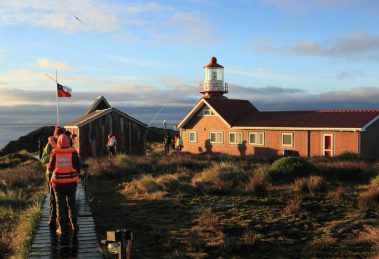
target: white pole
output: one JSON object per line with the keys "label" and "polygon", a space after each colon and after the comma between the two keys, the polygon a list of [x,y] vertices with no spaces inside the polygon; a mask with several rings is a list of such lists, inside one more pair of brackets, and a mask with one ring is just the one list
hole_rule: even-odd
{"label": "white pole", "polygon": [[56,87],[56,91],[57,107],[57,126],[61,125],[60,124],[59,113],[59,102],[58,91],[57,87],[58,87],[57,70],[56,71],[56,85],[57,83]]}

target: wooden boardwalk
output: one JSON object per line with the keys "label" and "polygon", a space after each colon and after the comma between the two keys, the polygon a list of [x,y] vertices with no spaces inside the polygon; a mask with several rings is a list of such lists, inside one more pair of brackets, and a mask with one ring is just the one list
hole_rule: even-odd
{"label": "wooden boardwalk", "polygon": [[81,183],[79,182],[76,194],[76,201],[78,212],[78,220],[79,230],[76,236],[70,233],[64,238],[57,237],[55,231],[51,231],[48,225],[49,211],[49,195],[46,196],[43,206],[40,221],[28,258],[32,259],[37,258],[89,258],[98,259],[103,258],[99,252],[99,243],[96,235],[94,222],[90,208],[86,200],[84,189]]}

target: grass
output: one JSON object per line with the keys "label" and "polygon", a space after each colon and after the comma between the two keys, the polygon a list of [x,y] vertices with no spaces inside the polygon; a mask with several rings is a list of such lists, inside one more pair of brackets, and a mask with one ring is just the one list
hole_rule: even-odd
{"label": "grass", "polygon": [[[7,157],[11,163],[15,163],[12,167],[0,170],[0,258],[27,258],[28,252],[31,245],[33,233],[38,223],[41,207],[42,198],[45,196],[44,171],[38,161],[34,161],[29,158],[27,159],[22,155],[23,159],[19,160],[21,156],[14,155],[13,158]],[[14,159],[18,160],[17,166]]]}
{"label": "grass", "polygon": [[[90,202],[95,219],[98,236],[102,239],[106,231],[126,227],[134,232],[133,251],[135,258],[303,258],[342,258],[369,257],[375,254],[375,244],[359,239],[366,228],[379,223],[375,210],[361,208],[361,199],[376,200],[368,184],[374,169],[374,165],[366,163],[354,166],[359,173],[362,169],[370,174],[362,173],[360,182],[351,182],[340,176],[339,167],[343,171],[343,165],[354,167],[349,161],[316,161],[315,165],[320,169],[333,168],[338,177],[323,174],[307,176],[293,182],[271,185],[267,180],[267,173],[272,165],[248,160],[239,160],[226,156],[217,156],[215,160],[209,156],[192,156],[187,154],[165,157],[155,153],[145,157],[133,157],[121,158],[126,162],[117,164],[114,173],[110,168],[115,165],[115,161],[99,160],[95,162],[104,168],[105,172],[93,172],[90,166],[89,189]],[[118,176],[113,179],[110,175]]]}

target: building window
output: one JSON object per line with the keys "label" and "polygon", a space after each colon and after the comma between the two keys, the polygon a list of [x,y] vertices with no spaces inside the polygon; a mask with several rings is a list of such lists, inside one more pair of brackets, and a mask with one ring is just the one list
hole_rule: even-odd
{"label": "building window", "polygon": [[192,142],[196,143],[197,141],[197,132],[195,131],[189,131],[189,135],[188,135],[189,137],[188,142]]}
{"label": "building window", "polygon": [[223,132],[210,132],[210,142],[213,143],[223,143]]}
{"label": "building window", "polygon": [[240,132],[229,132],[229,144],[242,144],[242,133]]}
{"label": "building window", "polygon": [[264,145],[264,133],[249,133],[249,143],[255,145]]}
{"label": "building window", "polygon": [[333,138],[333,134],[323,134],[323,155],[326,157],[331,157],[333,156],[334,144]]}
{"label": "building window", "polygon": [[293,146],[293,133],[282,133],[282,146]]}
{"label": "building window", "polygon": [[200,113],[199,115],[202,116],[215,115],[215,114],[210,108],[206,106]]}

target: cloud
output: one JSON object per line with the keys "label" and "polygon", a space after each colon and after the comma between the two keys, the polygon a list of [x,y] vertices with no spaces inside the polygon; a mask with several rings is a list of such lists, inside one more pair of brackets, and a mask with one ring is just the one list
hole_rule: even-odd
{"label": "cloud", "polygon": [[42,58],[37,60],[37,67],[46,68],[48,68],[54,70],[62,70],[64,71],[73,69],[71,65],[64,62],[58,61],[53,61],[46,58]]}
{"label": "cloud", "polygon": [[311,55],[331,57],[341,57],[345,56],[361,58],[368,57],[374,57],[374,55],[367,56],[361,56],[369,53],[379,51],[379,36],[375,36],[361,33],[362,34],[357,34],[340,37],[339,38],[321,43],[313,41],[300,42],[296,44],[293,49],[293,52],[307,55]]}
{"label": "cloud", "polygon": [[379,35],[370,35],[366,33],[356,33],[338,37],[333,39],[329,39],[324,41],[306,40],[293,43],[280,40],[272,36],[267,36],[253,39],[253,50],[261,52],[274,52],[291,54],[291,53],[309,56],[316,56],[332,58],[340,58],[358,61],[364,60],[375,61],[379,61]]}
{"label": "cloud", "polygon": [[262,0],[261,3],[267,6],[273,6],[277,8],[293,12],[305,12],[312,11],[316,9],[323,9],[340,8],[349,6],[360,3],[358,0],[315,0],[311,1],[295,0]]}
{"label": "cloud", "polygon": [[[31,0],[27,1],[0,1],[0,26],[4,27],[7,26],[28,25],[41,28],[45,28],[61,30],[67,32],[91,30],[95,30],[103,32],[112,31],[118,28],[120,19],[111,12],[116,9],[116,7],[108,4],[104,4],[94,0],[85,0],[81,1],[69,0],[64,2],[60,1],[45,0]],[[80,17],[82,21],[76,20],[74,16]]]}
{"label": "cloud", "polygon": [[25,1],[17,0],[15,1],[0,1],[0,27],[25,26],[30,26],[38,28],[46,28],[70,33],[84,31],[111,32],[117,32],[118,38],[122,38],[126,35],[132,39],[137,39],[140,37],[147,36],[153,39],[164,41],[171,40],[184,42],[189,41],[212,42],[216,39],[215,35],[210,36],[212,27],[208,20],[206,13],[200,13],[193,11],[181,10],[181,7],[153,2],[139,3],[127,3],[122,1],[117,3],[97,0],[84,0],[80,1],[72,0],[63,1],[47,0],[33,0]]}

